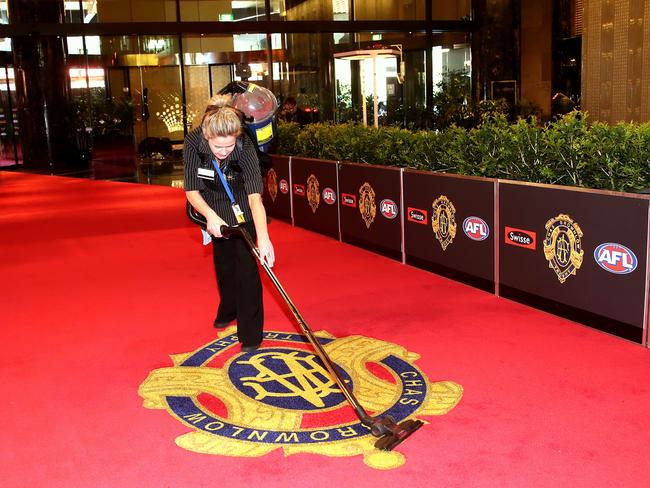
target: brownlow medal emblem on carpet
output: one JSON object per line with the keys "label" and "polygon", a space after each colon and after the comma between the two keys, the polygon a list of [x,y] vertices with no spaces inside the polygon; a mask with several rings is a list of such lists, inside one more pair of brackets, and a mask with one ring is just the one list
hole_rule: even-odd
{"label": "brownlow medal emblem on carpet", "polygon": [[370,184],[366,182],[359,188],[359,210],[368,230],[375,219],[376,213],[375,192]]}
{"label": "brownlow medal emblem on carpet", "polygon": [[278,181],[277,174],[272,167],[267,173],[266,177],[267,189],[270,196],[273,202],[275,201],[277,195],[278,189]]}
{"label": "brownlow medal emblem on carpet", "polygon": [[[305,452],[333,457],[362,455],[366,465],[378,469],[392,469],[403,465],[407,458],[398,451],[381,451],[374,446],[376,439],[360,421],[304,336],[297,333],[265,331],[263,348],[241,354],[236,334],[236,327],[232,326],[220,332],[217,339],[191,352],[171,356],[173,366],[152,370],[138,390],[146,408],[165,410],[190,430],[176,439],[176,445],[194,452],[225,456],[257,457],[281,448],[285,455]],[[444,415],[454,408],[462,398],[463,388],[453,381],[430,382],[422,371],[412,363],[420,357],[396,344],[362,336],[337,338],[321,330],[314,334],[342,373],[342,377],[362,405],[374,416],[390,415],[396,422],[428,416]]]}
{"label": "brownlow medal emblem on carpet", "polygon": [[560,283],[564,283],[569,276],[575,275],[577,270],[580,269],[583,260],[584,252],[581,241],[583,233],[579,225],[571,219],[569,215],[564,214],[561,214],[548,220],[545,225],[546,231],[546,235],[543,243],[545,259],[548,261],[549,265],[555,272]]}
{"label": "brownlow medal emblem on carpet", "polygon": [[456,210],[453,204],[445,195],[442,195],[432,202],[432,206],[433,210],[432,215],[432,227],[436,238],[441,244],[443,251],[451,244],[456,235],[457,225],[455,218]]}
{"label": "brownlow medal emblem on carpet", "polygon": [[319,181],[315,175],[311,174],[307,180],[307,199],[313,213],[315,213],[320,203],[320,198]]}

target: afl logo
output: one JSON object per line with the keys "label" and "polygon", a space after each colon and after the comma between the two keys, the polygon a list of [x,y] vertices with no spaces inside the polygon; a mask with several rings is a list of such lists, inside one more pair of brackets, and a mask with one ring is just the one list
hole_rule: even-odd
{"label": "afl logo", "polygon": [[594,258],[599,265],[601,267],[607,271],[616,274],[627,274],[633,272],[636,268],[638,264],[637,256],[628,248],[618,243],[603,243],[596,248],[594,252]]}
{"label": "afl logo", "polygon": [[[377,451],[371,431],[359,421],[336,383],[308,343],[307,337],[299,334],[273,331],[264,331],[264,347],[249,353],[240,352],[235,326],[231,326],[219,333],[218,338],[193,351],[172,356],[173,365],[151,371],[138,390],[146,408],[165,410],[189,431],[176,438],[176,445],[193,452],[224,456],[255,457],[282,449],[285,456],[302,452],[332,456],[351,456],[362,454],[367,465],[377,469],[397,468],[405,463],[405,455],[397,451]],[[426,375],[412,362],[420,356],[399,345],[363,336],[335,337],[323,330],[315,334],[338,368],[345,382],[363,405],[367,405],[375,415],[389,415],[397,422],[425,415],[442,415],[453,409],[462,398],[463,388],[453,381],[430,382]]]}
{"label": "afl logo", "polygon": [[281,193],[285,194],[289,193],[289,186],[288,182],[284,179],[281,179],[279,183],[279,189]]}
{"label": "afl logo", "polygon": [[478,217],[474,216],[470,216],[465,219],[463,223],[463,230],[466,235],[471,239],[475,241],[482,241],[486,239],[489,235],[489,228],[486,222],[482,219]]}
{"label": "afl logo", "polygon": [[323,200],[326,204],[333,205],[336,201],[336,192],[331,188],[327,187],[323,190],[322,194]]}
{"label": "afl logo", "polygon": [[383,199],[380,204],[380,211],[383,216],[388,219],[395,219],[398,215],[398,207],[396,203],[390,199]]}

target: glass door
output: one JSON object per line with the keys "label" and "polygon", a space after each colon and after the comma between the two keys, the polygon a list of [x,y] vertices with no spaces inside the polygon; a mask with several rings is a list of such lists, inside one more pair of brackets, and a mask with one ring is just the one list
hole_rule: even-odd
{"label": "glass door", "polygon": [[6,65],[0,69],[0,166],[12,166],[18,164],[22,164],[22,155],[20,150],[19,137],[19,129],[16,105],[17,107],[14,77],[14,68],[10,65]]}
{"label": "glass door", "polygon": [[234,65],[228,63],[226,64],[213,64],[209,65],[210,96],[211,97],[217,94],[224,87],[234,80],[235,73],[234,72]]}

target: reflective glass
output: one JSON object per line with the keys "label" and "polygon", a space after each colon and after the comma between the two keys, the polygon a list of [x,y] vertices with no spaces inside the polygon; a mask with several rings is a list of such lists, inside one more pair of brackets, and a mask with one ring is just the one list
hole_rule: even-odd
{"label": "reflective glass", "polygon": [[[188,110],[188,125],[195,128],[199,123],[208,100],[213,95],[217,93],[229,83],[235,80],[246,80],[265,86],[269,81],[268,56],[266,48],[267,44],[267,34],[236,34],[234,35],[217,35],[189,36],[183,37],[184,57],[184,75],[186,99]],[[277,36],[270,36],[275,39],[277,43]]]}
{"label": "reflective glass", "polygon": [[273,50],[273,90],[280,102],[289,97],[295,98],[299,109],[306,115],[305,120],[309,121],[332,120],[334,111],[333,75],[332,70],[334,59],[333,55],[334,39],[332,34],[292,34],[282,34],[282,49]]}
{"label": "reflective glass", "polygon": [[394,33],[378,36],[368,33],[354,35],[355,42],[337,45],[335,54],[336,104],[335,120],[342,122],[354,120],[371,125],[375,124],[375,96],[377,109],[377,123],[405,125],[419,123],[417,118],[423,116],[425,109],[426,74],[425,51],[425,34]]}
{"label": "reflective glass", "polygon": [[272,0],[271,4],[272,8],[272,20],[279,20],[294,21],[305,20],[351,20],[350,0]]}
{"label": "reflective glass", "polygon": [[[355,20],[424,20],[426,15],[425,10],[425,0],[407,0],[403,1],[385,0],[355,0],[354,5],[355,13]],[[443,4],[454,4],[454,1],[444,0]]]}
{"label": "reflective glass", "polygon": [[471,77],[471,46],[469,35],[465,33],[444,33],[442,34],[434,34],[433,38],[432,57],[432,75],[434,92],[440,90],[446,76],[452,73],[461,74],[469,80]]}
{"label": "reflective glass", "polygon": [[211,0],[180,0],[180,13],[181,21],[229,22],[246,21],[266,20],[265,4],[264,0],[235,0],[227,2],[223,1],[219,2]]}
{"label": "reflective glass", "polygon": [[433,20],[467,20],[471,19],[471,0],[432,0],[432,16]]}
{"label": "reflective glass", "polygon": [[9,24],[8,8],[8,4],[7,0],[3,0],[1,1],[0,2],[0,24]]}
{"label": "reflective glass", "polygon": [[20,135],[17,108],[16,90],[14,74],[14,69],[10,67],[4,67],[0,69],[0,167],[13,165],[21,162],[22,158],[19,141]]}
{"label": "reflective glass", "polygon": [[101,54],[100,36],[96,36],[74,36],[70,36],[66,38],[67,46],[67,54],[88,54],[97,55]]}
{"label": "reflective glass", "polygon": [[97,22],[97,2],[94,0],[66,0],[64,3],[64,7],[65,23],[93,23]]}
{"label": "reflective glass", "polygon": [[90,2],[87,8],[83,8],[84,16],[84,22],[173,22],[177,20],[176,13],[176,0],[96,0],[96,2]]}

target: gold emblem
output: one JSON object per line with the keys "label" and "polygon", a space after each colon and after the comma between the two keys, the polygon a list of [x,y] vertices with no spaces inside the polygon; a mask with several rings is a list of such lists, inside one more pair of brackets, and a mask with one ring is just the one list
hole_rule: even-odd
{"label": "gold emblem", "polygon": [[[350,407],[336,384],[310,349],[302,334],[266,331],[264,335],[265,347],[252,353],[239,353],[235,326],[219,331],[218,338],[194,351],[171,356],[173,366],[153,370],[138,389],[146,408],[165,410],[191,430],[176,439],[176,444],[189,451],[224,456],[258,457],[281,448],[285,455],[308,453],[335,457],[362,455],[366,465],[376,469],[393,469],[403,465],[407,458],[399,451],[380,451],[374,447],[375,437],[355,418],[350,420]],[[444,415],[454,408],[462,398],[463,388],[453,381],[430,382],[422,371],[412,363],[420,357],[395,344],[362,336],[351,336],[338,339],[323,330],[315,333],[362,405],[374,415],[391,414],[397,422],[429,415]],[[303,426],[305,414],[313,424],[314,416],[321,418],[320,426]],[[338,419],[340,411],[347,420],[328,425],[328,418]]]}
{"label": "gold emblem", "polygon": [[376,212],[375,193],[372,187],[369,183],[365,182],[359,189],[359,209],[362,217],[368,229],[369,229],[375,218]]}
{"label": "gold emblem", "polygon": [[456,235],[457,225],[455,219],[456,210],[453,204],[445,195],[442,195],[433,202],[432,206],[433,210],[432,215],[432,226],[435,236],[442,246],[443,252],[451,244]]}
{"label": "gold emblem", "polygon": [[546,230],[546,235],[543,243],[545,259],[549,262],[549,267],[554,270],[560,282],[563,284],[570,275],[575,275],[577,270],[580,269],[583,260],[584,252],[581,241],[583,233],[579,225],[575,222],[567,214],[560,214],[556,217],[548,220],[545,226]]}
{"label": "gold emblem", "polygon": [[267,179],[266,184],[267,182],[267,189],[270,196],[273,202],[275,201],[277,195],[278,189],[278,183],[277,174],[272,167],[268,172],[266,177]]}
{"label": "gold emblem", "polygon": [[310,206],[314,214],[315,214],[320,202],[320,197],[319,184],[318,180],[315,175],[311,174],[307,180],[307,199]]}
{"label": "gold emblem", "polygon": [[[326,406],[323,399],[334,393],[341,392],[336,383],[328,374],[325,368],[318,363],[315,355],[300,356],[297,350],[286,353],[274,351],[266,353],[262,352],[245,361],[239,361],[238,364],[246,364],[251,366],[258,372],[255,376],[241,377],[242,385],[251,387],[256,393],[254,400],[263,400],[268,397],[284,398],[299,397],[316,407],[322,408]],[[289,372],[281,375],[269,368],[264,362],[268,358],[279,361],[285,365]],[[274,386],[281,385],[282,391],[267,390],[266,383]]]}

